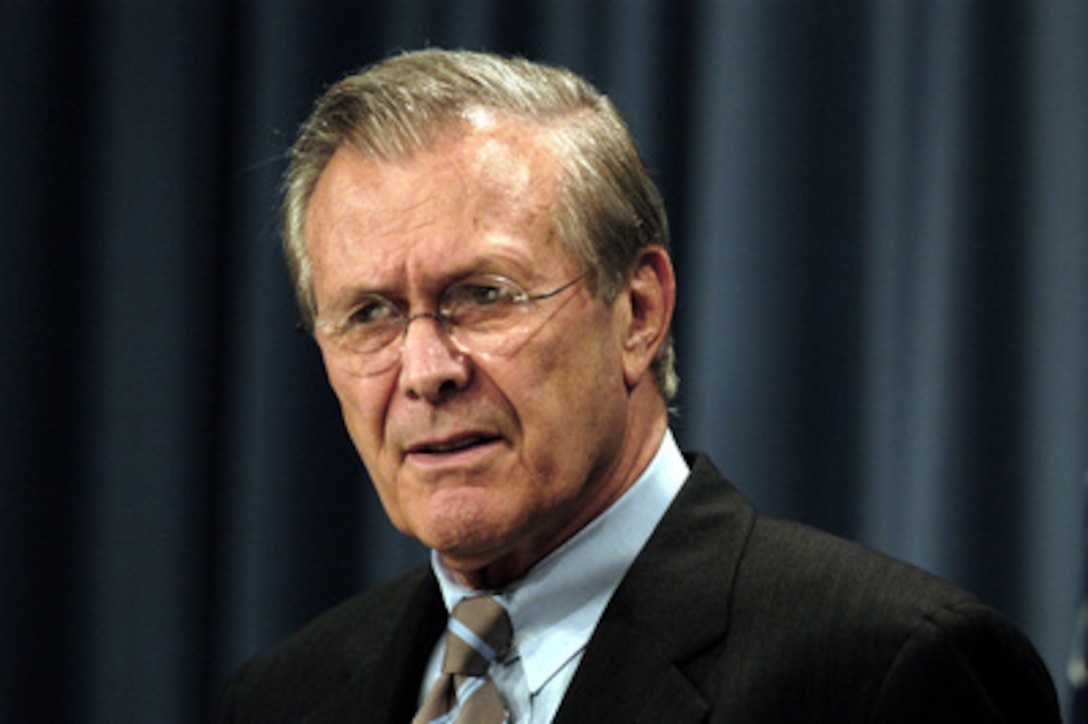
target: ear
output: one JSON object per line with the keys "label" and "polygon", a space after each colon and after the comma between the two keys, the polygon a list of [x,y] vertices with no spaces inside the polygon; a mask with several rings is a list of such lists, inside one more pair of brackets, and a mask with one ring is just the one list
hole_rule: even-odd
{"label": "ear", "polygon": [[651,246],[642,249],[637,257],[628,281],[621,293],[629,307],[629,316],[626,321],[623,340],[623,363],[625,379],[629,389],[634,389],[649,373],[649,369],[659,349],[666,339],[675,305],[675,278],[673,268],[667,252],[660,246]]}

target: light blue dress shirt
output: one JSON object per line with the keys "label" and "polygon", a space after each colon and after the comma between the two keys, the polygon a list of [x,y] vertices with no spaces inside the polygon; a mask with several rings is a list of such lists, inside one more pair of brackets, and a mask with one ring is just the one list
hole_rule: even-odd
{"label": "light blue dress shirt", "polygon": [[[653,460],[629,490],[607,510],[533,568],[522,579],[495,596],[509,610],[515,638],[509,656],[492,666],[491,675],[510,711],[510,721],[519,724],[542,724],[552,721],[579,664],[587,644],[611,596],[681,488],[690,471],[670,431],[666,433]],[[463,598],[479,594],[459,582],[432,551],[432,564],[448,611]],[[445,645],[441,636],[429,660],[420,694],[421,703],[439,676]]]}

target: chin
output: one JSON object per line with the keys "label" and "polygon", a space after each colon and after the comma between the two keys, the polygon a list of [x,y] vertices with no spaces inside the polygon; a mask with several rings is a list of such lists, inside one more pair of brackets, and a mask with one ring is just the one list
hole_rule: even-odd
{"label": "chin", "polygon": [[472,554],[473,551],[491,550],[508,535],[509,525],[499,506],[495,505],[493,497],[478,490],[471,490],[442,495],[437,495],[429,502],[427,511],[417,523],[418,538],[427,545],[443,553],[449,551],[451,555]]}

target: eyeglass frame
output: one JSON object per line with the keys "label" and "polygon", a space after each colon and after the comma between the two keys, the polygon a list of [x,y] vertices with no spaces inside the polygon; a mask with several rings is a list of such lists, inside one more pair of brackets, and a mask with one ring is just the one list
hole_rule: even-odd
{"label": "eyeglass frame", "polygon": [[[382,321],[389,326],[400,325],[400,330],[387,343],[369,352],[353,348],[337,339],[345,325],[318,318],[311,322],[301,321],[295,326],[298,331],[306,332],[316,339],[318,331],[323,328],[333,330],[325,334],[338,351],[357,356],[376,356],[386,350],[399,338],[403,344],[411,322],[421,318],[431,318],[436,322],[449,341],[465,354],[472,354],[473,350],[463,342],[457,339],[453,330],[458,326],[453,311],[440,308],[436,311],[405,314]],[[531,295],[518,283],[501,274],[482,275],[496,279],[517,290],[513,304],[519,307],[528,307],[537,302],[552,298],[571,288],[591,275],[591,271],[587,270],[568,281],[548,291]],[[372,371],[360,373],[363,377],[380,374],[394,366],[403,349],[402,345],[392,357],[389,365]],[[448,285],[438,297],[440,301],[451,288],[472,278],[471,276]],[[366,295],[381,300],[396,308],[396,304],[383,295],[373,293]]]}

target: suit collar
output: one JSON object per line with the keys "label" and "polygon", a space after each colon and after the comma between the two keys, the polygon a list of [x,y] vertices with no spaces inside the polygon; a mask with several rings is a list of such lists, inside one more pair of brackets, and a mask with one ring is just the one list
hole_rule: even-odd
{"label": "suit collar", "polygon": [[754,508],[722,477],[705,456],[693,456],[691,476],[612,599],[586,651],[557,718],[557,722],[594,720],[697,721],[704,717],[709,706],[687,675],[685,665],[697,654],[725,638],[729,629],[731,595],[736,571],[755,518]]}

